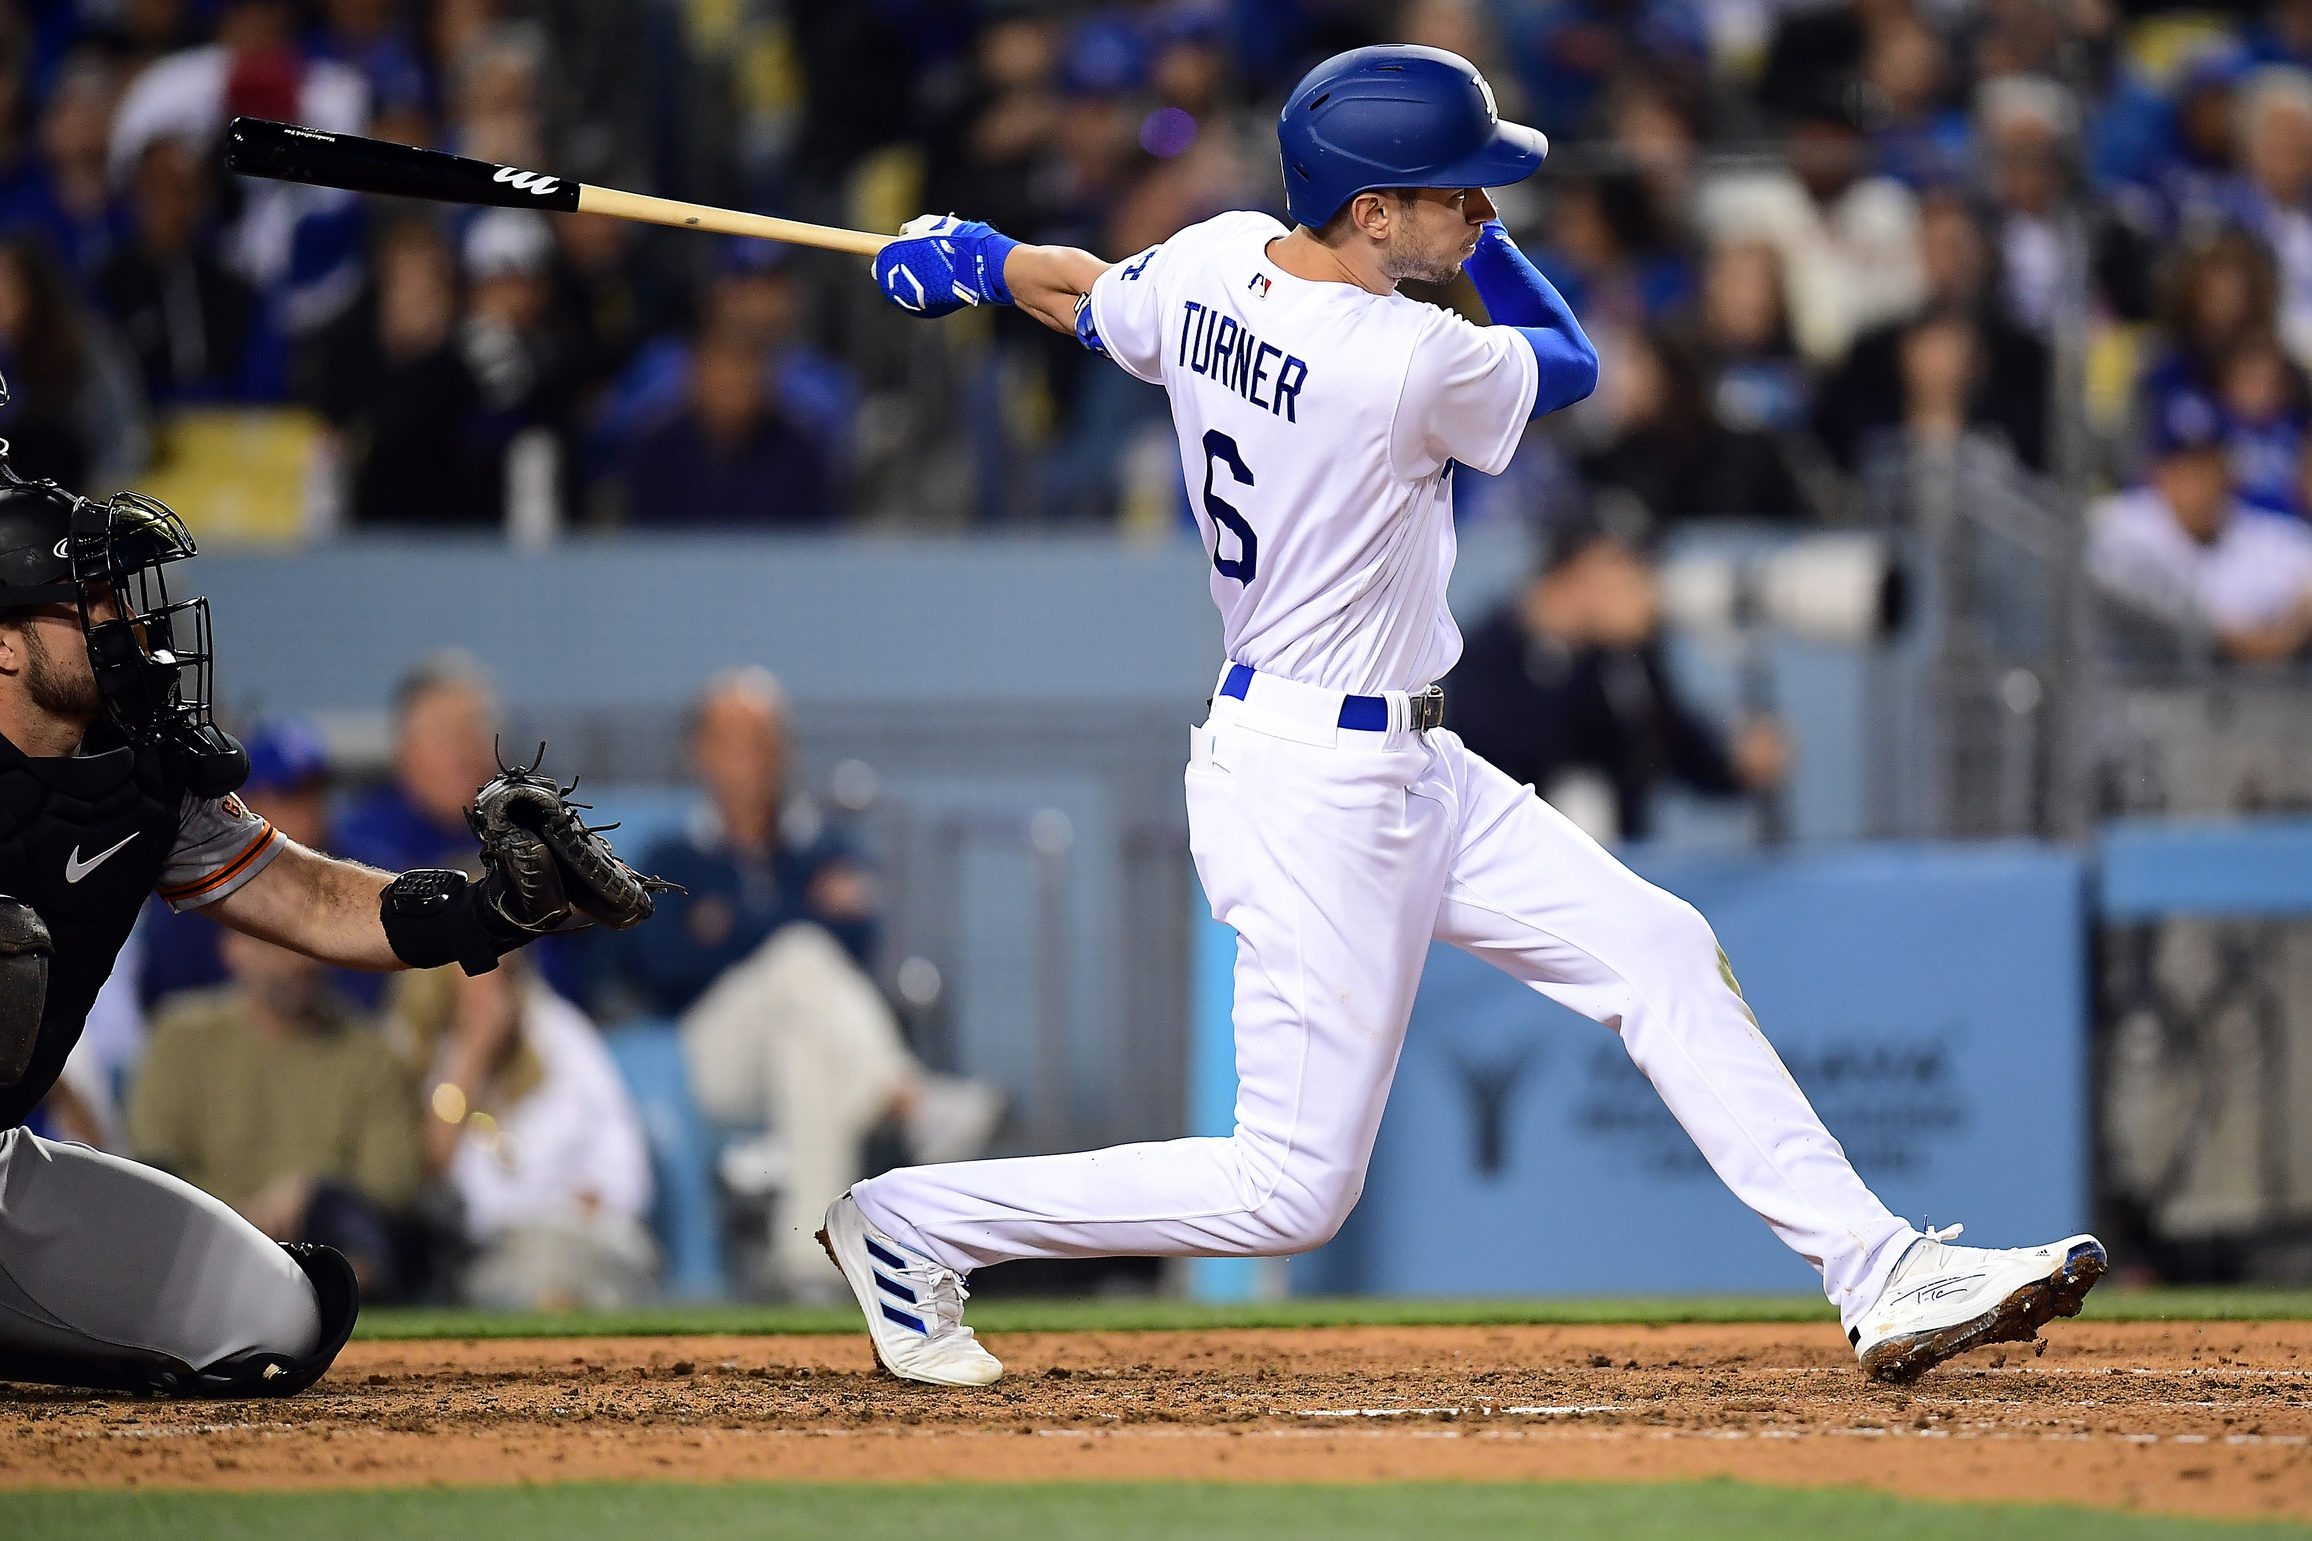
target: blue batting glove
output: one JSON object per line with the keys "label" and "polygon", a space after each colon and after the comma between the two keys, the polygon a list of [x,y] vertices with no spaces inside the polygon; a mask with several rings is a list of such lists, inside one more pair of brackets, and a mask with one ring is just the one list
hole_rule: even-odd
{"label": "blue batting glove", "polygon": [[966,306],[987,303],[1011,304],[1013,297],[1003,275],[1004,261],[1018,243],[981,221],[961,221],[952,215],[925,215],[903,225],[900,238],[887,245],[874,259],[873,271],[879,288],[892,303],[919,316],[934,317],[949,314]]}

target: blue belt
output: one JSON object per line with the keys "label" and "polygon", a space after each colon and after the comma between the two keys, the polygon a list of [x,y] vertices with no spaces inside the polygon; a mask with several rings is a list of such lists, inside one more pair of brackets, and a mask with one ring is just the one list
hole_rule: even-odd
{"label": "blue belt", "polygon": [[[1337,721],[1338,728],[1385,733],[1390,727],[1387,697],[1368,695],[1349,695],[1344,697]],[[1415,732],[1442,726],[1444,693],[1441,686],[1431,685],[1428,690],[1408,696],[1409,725]],[[1219,689],[1222,695],[1244,700],[1256,672],[1251,666],[1233,662]]]}

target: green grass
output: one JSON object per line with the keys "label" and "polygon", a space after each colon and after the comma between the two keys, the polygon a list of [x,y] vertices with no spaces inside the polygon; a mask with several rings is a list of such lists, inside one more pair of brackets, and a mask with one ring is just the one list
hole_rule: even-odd
{"label": "green grass", "polygon": [[[1830,1322],[1833,1313],[1819,1296],[1504,1300],[1385,1300],[1302,1298],[1240,1304],[1211,1305],[1167,1298],[984,1301],[971,1306],[971,1323],[987,1332],[1156,1330],[1355,1325],[1670,1324],[1705,1322]],[[600,1314],[491,1313],[420,1308],[381,1308],[364,1312],[357,1336],[380,1339],[853,1332],[860,1324],[851,1307],[675,1306]],[[2118,1289],[2107,1286],[2089,1297],[2088,1318],[2104,1320],[2291,1320],[2312,1318],[2312,1291],[2253,1289]]]}
{"label": "green grass", "polygon": [[1139,1484],[927,1487],[595,1484],[544,1487],[275,1493],[10,1493],[4,1500],[7,1533],[47,1541],[206,1541],[249,1536],[391,1538],[488,1536],[493,1541],[632,1541],[636,1536],[681,1537],[685,1541],[837,1541],[887,1536],[962,1541],[1097,1535],[1104,1541],[1170,1538],[1335,1541],[1407,1536],[1546,1536],[1552,1541],[1681,1541],[1694,1537],[1788,1541],[1794,1536],[1869,1536],[1875,1541],[2070,1541],[2089,1533],[2101,1541],[2256,1541],[2312,1537],[2312,1526],[2213,1522],[2042,1507],[1942,1504],[1846,1491],[1792,1491],[1716,1481],[1657,1485],[1393,1484],[1366,1486]]}

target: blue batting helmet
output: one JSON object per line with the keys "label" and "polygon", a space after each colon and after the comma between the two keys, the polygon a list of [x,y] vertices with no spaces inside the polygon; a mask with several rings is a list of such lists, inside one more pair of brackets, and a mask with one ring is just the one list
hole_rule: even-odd
{"label": "blue batting helmet", "polygon": [[1321,227],[1361,191],[1403,187],[1494,187],[1519,181],[1535,172],[1548,152],[1546,136],[1530,127],[1500,121],[1491,88],[1470,61],[1448,51],[1411,45],[1365,47],[1337,55],[1309,71],[1288,98],[1279,119],[1278,132],[1289,213],[1300,226]]}

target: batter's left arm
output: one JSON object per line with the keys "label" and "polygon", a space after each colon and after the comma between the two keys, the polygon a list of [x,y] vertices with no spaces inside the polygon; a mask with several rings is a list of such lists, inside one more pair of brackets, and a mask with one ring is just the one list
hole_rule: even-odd
{"label": "batter's left arm", "polygon": [[287,841],[277,856],[250,880],[207,907],[207,913],[235,929],[339,967],[377,971],[406,967],[388,940],[381,914],[382,895],[394,876],[358,863],[328,856]]}
{"label": "batter's left arm", "polygon": [[1476,250],[1464,266],[1494,324],[1512,327],[1524,337],[1534,354],[1540,378],[1532,414],[1536,418],[1586,399],[1596,388],[1600,366],[1597,352],[1563,297],[1518,249],[1497,220],[1483,227]]}

